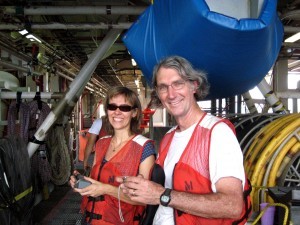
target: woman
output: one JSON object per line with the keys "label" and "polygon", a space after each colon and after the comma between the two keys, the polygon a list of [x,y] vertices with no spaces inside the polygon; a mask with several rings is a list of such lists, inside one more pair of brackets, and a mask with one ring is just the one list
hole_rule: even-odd
{"label": "woman", "polygon": [[[82,209],[85,214],[85,221],[89,224],[113,225],[120,224],[138,224],[145,206],[138,205],[123,194],[119,187],[119,183],[115,181],[115,177],[120,176],[124,177],[129,176],[142,176],[148,180],[149,174],[155,160],[155,150],[152,141],[141,135],[139,129],[142,113],[140,102],[135,92],[125,87],[113,87],[108,93],[104,103],[104,108],[107,115],[104,122],[107,131],[109,135],[98,140],[95,147],[95,154],[94,163],[90,177],[83,177],[92,184],[82,189],[74,188],[76,181],[75,176],[71,176],[70,183],[74,190],[84,196],[82,204]],[[74,175],[79,174],[75,170]]]}

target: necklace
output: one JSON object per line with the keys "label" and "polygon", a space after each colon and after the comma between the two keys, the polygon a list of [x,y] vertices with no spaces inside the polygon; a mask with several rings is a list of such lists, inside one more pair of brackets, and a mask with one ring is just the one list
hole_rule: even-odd
{"label": "necklace", "polygon": [[115,141],[113,141],[113,150],[112,151],[114,152],[122,146],[122,144],[131,138],[131,136],[128,137],[128,138],[123,141],[122,141],[117,145],[115,145]]}

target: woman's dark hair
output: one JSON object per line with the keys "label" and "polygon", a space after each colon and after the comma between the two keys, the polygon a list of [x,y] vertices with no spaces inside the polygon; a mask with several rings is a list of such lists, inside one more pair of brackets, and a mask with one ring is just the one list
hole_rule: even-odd
{"label": "woman's dark hair", "polygon": [[179,56],[170,56],[163,59],[154,67],[153,72],[152,84],[154,89],[151,94],[151,106],[161,107],[163,105],[162,104],[155,90],[155,89],[157,85],[157,74],[160,68],[170,68],[176,70],[178,73],[182,78],[184,80],[192,82],[196,81],[198,85],[197,89],[194,95],[197,102],[198,101],[203,100],[207,95],[209,92],[209,88],[210,86],[207,79],[206,73],[203,71],[194,69],[191,63],[184,58]]}
{"label": "woman's dark hair", "polygon": [[[131,119],[130,126],[130,131],[135,134],[137,134],[141,132],[140,130],[140,126],[142,117],[142,110],[140,101],[137,94],[129,88],[121,86],[116,86],[118,87],[112,87],[108,92],[106,97],[104,101],[104,106],[105,114],[108,115],[107,111],[107,107],[110,102],[110,99],[119,95],[125,96],[126,101],[132,106],[136,108],[132,110],[136,110],[137,114],[136,116]],[[110,135],[114,135],[114,130],[112,126],[109,121],[108,116],[104,116],[104,124],[106,132]]]}

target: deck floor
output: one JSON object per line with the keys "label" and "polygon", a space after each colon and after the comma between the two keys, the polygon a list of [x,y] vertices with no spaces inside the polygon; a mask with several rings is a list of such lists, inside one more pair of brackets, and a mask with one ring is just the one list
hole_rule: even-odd
{"label": "deck floor", "polygon": [[[67,183],[60,186],[54,186],[53,190],[49,194],[49,198],[46,200],[42,200],[37,204],[33,207],[32,217],[33,225],[81,225],[81,219],[82,215],[80,212],[80,206],[82,197],[80,194],[73,192],[72,188]],[[74,168],[80,172],[84,171],[83,170],[83,164],[80,160],[74,163]],[[89,160],[90,164],[92,164],[94,154],[92,154]]]}
{"label": "deck floor", "polygon": [[48,199],[42,201],[34,207],[33,214],[33,219],[34,225],[70,225],[81,224],[81,218],[80,209],[81,197],[78,193],[74,193],[70,187],[66,185],[62,186],[57,186],[50,195]]}

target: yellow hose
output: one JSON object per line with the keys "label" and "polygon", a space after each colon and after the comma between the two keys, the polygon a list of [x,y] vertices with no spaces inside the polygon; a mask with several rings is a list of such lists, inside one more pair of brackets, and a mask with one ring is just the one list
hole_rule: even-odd
{"label": "yellow hose", "polygon": [[[264,186],[266,186],[271,187],[276,186],[276,180],[278,172],[280,165],[283,161],[283,159],[287,154],[288,156],[288,152],[293,152],[293,148],[299,144],[300,144],[299,141],[297,144],[296,141],[297,141],[296,138],[292,137],[284,146],[276,157],[276,158],[273,164],[268,166],[268,167],[271,166],[270,172],[269,173],[265,173],[265,179],[262,184]],[[266,197],[268,198],[264,201],[271,202],[275,202],[272,200],[274,199],[269,196]]]}
{"label": "yellow hose", "polygon": [[[276,178],[279,177],[280,177],[281,173],[279,173],[278,174],[280,165],[283,163],[284,159],[285,158],[295,154],[296,153],[300,150],[300,142],[297,142],[297,140],[294,136],[288,143],[285,147],[276,158],[275,162],[273,163],[270,175],[269,174],[267,186],[275,186],[276,184]],[[290,161],[289,159],[288,163]]]}
{"label": "yellow hose", "polygon": [[[266,186],[267,182],[266,181],[262,184],[262,180],[269,180],[265,173],[268,163],[270,163],[270,159],[275,156],[274,154],[286,139],[291,133],[295,132],[300,125],[300,114],[290,114],[282,117],[273,121],[266,126],[261,129],[256,136],[252,144],[247,152],[245,159],[245,167],[246,173],[250,180],[253,186]],[[280,160],[277,160],[278,155],[282,159],[290,149],[295,144],[295,140],[293,137],[291,141],[290,139],[287,143],[286,142],[276,157],[272,162],[280,163]],[[253,203],[253,207],[254,211],[258,209],[257,197],[257,190],[254,188],[251,194],[251,198]],[[274,176],[273,173],[274,170],[272,168],[272,177]],[[277,172],[275,171],[275,177]],[[269,182],[268,185],[269,188]]]}
{"label": "yellow hose", "polygon": [[[262,147],[260,145],[264,143],[263,139],[266,139],[267,136],[265,134],[266,131],[270,131],[272,129],[276,128],[276,126],[279,122],[280,124],[280,119],[276,119],[276,120],[268,124],[264,127],[256,134],[255,138],[252,142],[244,158],[245,158],[245,169],[248,175],[250,170],[252,166],[252,161],[257,157],[255,156],[259,153],[257,150],[255,151],[252,149],[261,149],[258,147]],[[271,132],[268,132],[268,134],[271,134]]]}
{"label": "yellow hose", "polygon": [[[274,135],[274,137],[268,141],[268,143],[264,149],[263,149],[261,154],[257,161],[255,166],[251,177],[250,178],[251,183],[258,186],[262,184],[262,180],[264,173],[266,169],[266,166],[272,156],[278,147],[281,143],[288,135],[290,133],[294,130],[300,126],[300,118],[298,118],[290,123],[285,125],[286,126]],[[256,200],[256,195],[254,191],[251,195],[251,196],[253,200],[253,206],[256,210],[259,206],[254,203],[258,202]]]}
{"label": "yellow hose", "polygon": [[253,171],[253,165],[255,165],[262,152],[265,147],[274,136],[282,129],[290,123],[294,121],[299,115],[297,114],[290,114],[292,115],[285,116],[278,119],[270,123],[259,131],[259,132],[256,136],[255,140],[247,152],[251,155],[246,156],[245,160],[246,166],[247,164],[246,169],[248,176],[252,176],[251,175]]}
{"label": "yellow hose", "polygon": [[294,145],[282,161],[276,175],[276,179],[277,179],[281,176],[285,169],[288,164],[289,164],[293,157],[294,157],[298,154],[300,153],[300,142],[299,142],[295,145]]}
{"label": "yellow hose", "polygon": [[269,159],[272,154],[277,148],[280,144],[288,135],[290,133],[294,130],[300,126],[300,118],[299,118],[288,124],[285,124],[285,127],[277,133],[274,136],[271,140],[269,140],[265,148],[263,149],[262,150],[262,154],[260,154],[260,156],[257,160],[253,173],[251,177],[251,181],[255,181],[258,175],[258,174],[262,168],[263,167],[264,167],[266,163]]}
{"label": "yellow hose", "polygon": [[261,129],[257,134],[255,138],[249,148],[245,157],[245,169],[246,173],[249,177],[252,175],[253,169],[253,165],[255,165],[263,150],[268,143],[269,140],[273,138],[273,136],[277,133],[289,123],[299,116],[300,115],[294,114],[290,114],[292,115],[285,116],[275,120],[270,123]]}

